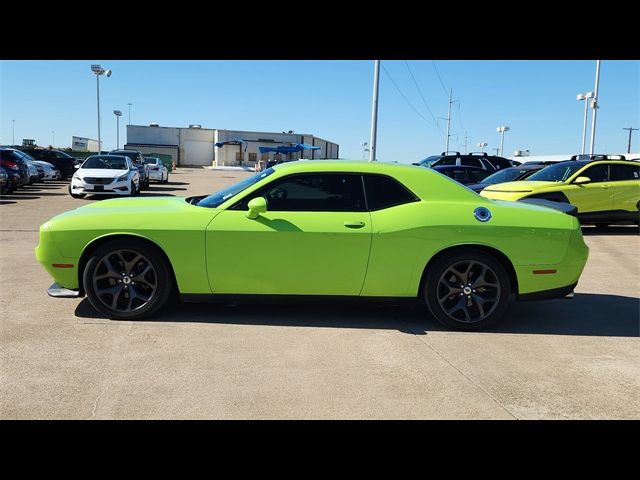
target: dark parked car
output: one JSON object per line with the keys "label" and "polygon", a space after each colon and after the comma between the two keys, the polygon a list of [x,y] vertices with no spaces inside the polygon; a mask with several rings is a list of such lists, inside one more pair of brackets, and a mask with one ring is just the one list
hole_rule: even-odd
{"label": "dark parked car", "polygon": [[0,194],[4,194],[4,193],[8,192],[9,182],[9,176],[4,167],[0,167]]}
{"label": "dark parked car", "polygon": [[17,149],[2,147],[0,150],[0,166],[4,167],[9,175],[9,191],[12,191],[16,188],[26,185],[30,182],[30,177],[28,171],[28,166],[25,160],[25,154]]}
{"label": "dark parked car", "polygon": [[495,156],[491,156],[484,152],[476,153],[462,154],[459,152],[443,152],[439,155],[428,157],[414,164],[427,167],[444,166],[470,166],[484,169],[491,172],[505,168],[509,168],[513,166],[511,162],[506,158]]}
{"label": "dark parked car", "polygon": [[444,175],[445,175],[464,185],[473,184],[480,182],[492,172],[478,167],[449,165],[447,166],[435,166],[433,169]]}
{"label": "dark parked car", "polygon": [[114,150],[108,153],[110,155],[121,155],[129,157],[133,163],[136,168],[138,169],[140,181],[140,189],[148,189],[150,181],[149,174],[149,168],[145,161],[143,154],[139,150],[120,149],[118,150]]}
{"label": "dark parked car", "polygon": [[546,167],[546,165],[540,164],[524,164],[520,166],[508,168],[501,170],[490,175],[480,182],[479,183],[466,185],[471,189],[478,193],[488,186],[495,184],[521,180],[525,179],[534,173]]}
{"label": "dark parked car", "polygon": [[50,149],[24,149],[22,150],[36,160],[46,161],[54,166],[60,173],[62,179],[70,178],[75,172],[76,158],[62,151]]}

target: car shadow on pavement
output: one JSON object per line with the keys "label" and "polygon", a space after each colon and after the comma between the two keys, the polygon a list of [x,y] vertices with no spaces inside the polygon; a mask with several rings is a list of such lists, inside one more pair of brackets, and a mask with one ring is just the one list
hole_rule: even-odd
{"label": "car shadow on pavement", "polygon": [[632,225],[624,226],[611,226],[606,228],[586,227],[582,227],[583,236],[601,236],[624,235],[637,235],[640,233],[640,229],[636,226]]}
{"label": "car shadow on pavement", "polygon": [[167,184],[151,184],[149,188],[144,191],[150,191],[152,192],[157,191],[159,192],[170,191],[187,190],[187,188],[181,187],[175,187],[167,186]]}
{"label": "car shadow on pavement", "polygon": [[7,204],[13,204],[17,203],[16,201],[0,200],[0,205]]}
{"label": "car shadow on pavement", "polygon": [[[447,331],[430,314],[424,306],[416,302],[342,302],[267,304],[204,303],[200,304],[174,302],[150,318],[137,321],[146,323],[153,322],[197,323],[307,327],[382,329],[392,329],[411,334],[424,335],[434,331]],[[511,305],[503,321],[496,326],[480,333],[606,336],[640,337],[640,299],[613,295],[585,294],[576,294],[573,300],[553,300],[542,302],[524,302]],[[75,315],[84,318],[96,318],[107,320],[92,307],[86,297],[76,308]]]}

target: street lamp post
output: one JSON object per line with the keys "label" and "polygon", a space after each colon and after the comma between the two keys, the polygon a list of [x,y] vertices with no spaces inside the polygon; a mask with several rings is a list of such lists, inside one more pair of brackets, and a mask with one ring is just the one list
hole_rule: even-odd
{"label": "street lamp post", "polygon": [[377,131],[378,98],[379,80],[380,60],[375,60],[374,67],[374,81],[373,90],[372,109],[371,132],[369,155],[369,162],[376,161]]}
{"label": "street lamp post", "polygon": [[594,94],[593,92],[587,92],[583,94],[578,94],[576,98],[579,101],[585,101],[583,128],[582,143],[581,155],[585,153],[586,143],[586,133],[588,121],[588,108],[589,104],[588,99],[593,98]]}
{"label": "street lamp post", "polygon": [[128,105],[128,125],[131,125],[131,109],[132,103],[129,102],[127,105]]}
{"label": "street lamp post", "polygon": [[595,140],[596,130],[596,121],[599,98],[598,96],[599,92],[600,66],[600,60],[596,60],[596,72],[594,93],[594,97],[591,103],[593,109],[591,130],[590,149],[590,156],[594,153]]}
{"label": "street lamp post", "polygon": [[92,64],[91,67],[92,72],[96,75],[97,85],[97,106],[98,128],[98,133],[99,155],[102,150],[101,147],[100,116],[100,108],[99,85],[99,78],[101,75],[105,75],[108,77],[110,77],[113,71],[108,69],[107,70],[103,69],[100,64]]}
{"label": "street lamp post", "polygon": [[122,112],[119,110],[114,110],[113,112],[116,117],[117,123],[117,151],[119,148],[119,117],[122,116]]}
{"label": "street lamp post", "polygon": [[509,131],[511,127],[507,126],[499,126],[501,127],[497,127],[497,132],[502,134],[501,135],[500,156],[504,157],[504,136],[505,132]]}
{"label": "street lamp post", "polygon": [[480,149],[481,152],[484,152],[484,147],[488,146],[488,143],[486,142],[479,142],[477,145]]}

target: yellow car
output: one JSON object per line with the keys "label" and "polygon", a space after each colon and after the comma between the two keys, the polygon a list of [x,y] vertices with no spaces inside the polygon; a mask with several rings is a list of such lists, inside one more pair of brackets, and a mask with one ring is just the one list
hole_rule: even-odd
{"label": "yellow car", "polygon": [[640,226],[640,162],[624,160],[572,160],[560,162],[549,166],[532,175],[525,181],[510,182],[492,185],[481,191],[480,195],[490,199],[516,201],[524,199],[535,198],[569,203],[577,207],[580,222],[602,226],[615,223],[632,223]]}

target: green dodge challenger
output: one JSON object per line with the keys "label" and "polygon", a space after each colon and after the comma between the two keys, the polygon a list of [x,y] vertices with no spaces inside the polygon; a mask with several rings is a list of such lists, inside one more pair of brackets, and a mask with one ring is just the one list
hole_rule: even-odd
{"label": "green dodge challenger", "polygon": [[162,307],[173,293],[185,301],[263,296],[404,298],[422,300],[436,319],[453,329],[478,330],[494,323],[503,316],[510,300],[533,300],[570,297],[587,260],[588,252],[573,207],[540,200],[516,203],[486,199],[438,172],[416,166],[329,160],[289,162],[261,172],[215,194],[186,198],[170,197],[115,199],[93,203],[59,215],[42,225],[35,256],[55,280],[48,293],[56,297],[86,297],[98,311],[110,318],[133,319],[152,314]]}

